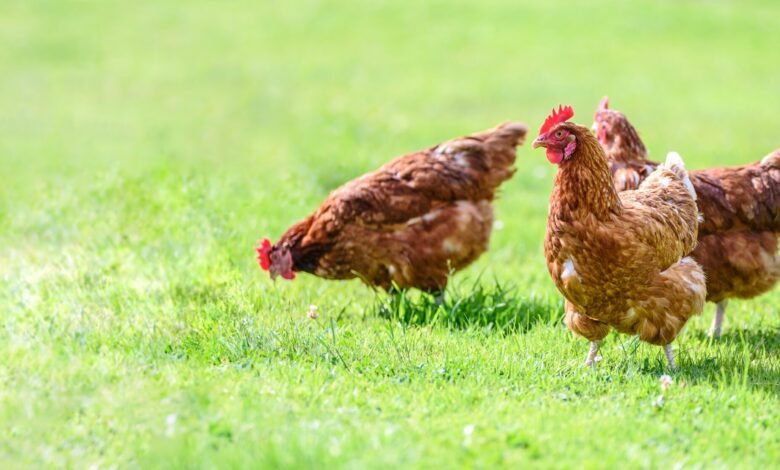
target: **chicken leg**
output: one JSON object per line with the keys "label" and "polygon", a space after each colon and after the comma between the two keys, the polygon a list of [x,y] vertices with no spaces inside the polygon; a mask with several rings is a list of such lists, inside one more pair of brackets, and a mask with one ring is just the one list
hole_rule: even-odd
{"label": "chicken leg", "polygon": [[728,304],[728,299],[724,299],[716,304],[716,311],[711,328],[710,333],[711,338],[719,338],[721,335],[721,330],[726,308]]}
{"label": "chicken leg", "polygon": [[444,302],[445,295],[445,291],[443,289],[441,290],[437,290],[429,292],[429,293],[433,298],[435,302],[437,307],[442,306],[443,306]]}
{"label": "chicken leg", "polygon": [[674,356],[671,343],[664,346],[664,351],[666,355],[668,362],[670,368],[672,372],[676,371]]}
{"label": "chicken leg", "polygon": [[590,348],[585,364],[586,367],[593,367],[595,363],[599,361],[601,358],[598,354],[599,349],[601,342],[600,340],[596,340],[591,342]]}

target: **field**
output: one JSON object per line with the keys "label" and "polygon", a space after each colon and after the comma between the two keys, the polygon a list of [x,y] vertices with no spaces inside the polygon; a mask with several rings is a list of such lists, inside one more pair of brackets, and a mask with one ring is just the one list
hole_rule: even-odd
{"label": "field", "polygon": [[[554,167],[528,145],[518,151],[517,175],[503,187],[491,249],[479,262],[455,277],[442,310],[415,292],[394,303],[357,282],[327,282],[306,275],[274,285],[255,263],[253,247],[262,236],[274,238],[313,209],[335,187],[397,155],[512,119],[536,129],[554,104],[573,104],[578,122],[589,124],[598,100],[605,94],[635,122],[655,158],[677,149],[691,168],[755,161],[780,144],[777,27],[780,5],[772,1],[605,2],[589,1],[370,1],[98,2],[5,0],[0,8],[0,224],[0,466],[8,468],[70,467],[75,468],[436,468],[533,466],[547,468],[768,468],[780,461],[780,292],[729,304],[723,338],[713,341],[706,335],[714,306],[692,321],[675,343],[679,369],[664,392],[658,378],[667,371],[661,349],[611,334],[594,371],[581,367],[589,345],[562,325],[562,303],[546,271],[541,248]],[[307,317],[310,304],[318,306],[318,319]]]}

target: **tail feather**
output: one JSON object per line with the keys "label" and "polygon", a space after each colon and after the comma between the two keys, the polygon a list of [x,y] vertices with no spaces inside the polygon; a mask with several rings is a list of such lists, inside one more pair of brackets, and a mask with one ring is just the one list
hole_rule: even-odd
{"label": "tail feather", "polygon": [[491,129],[454,139],[444,143],[435,147],[435,151],[439,153],[452,153],[458,151],[477,151],[475,152],[490,150],[497,151],[513,150],[517,147],[523,144],[529,127],[521,123],[515,122],[505,122]]}
{"label": "tail feather", "polygon": [[758,162],[745,165],[713,168],[692,172],[692,179],[699,194],[698,206],[704,217],[704,222],[700,227],[700,236],[714,233],[747,229],[759,231],[780,231],[780,149],[776,149]]}
{"label": "tail feather", "polygon": [[762,173],[761,178],[764,190],[760,196],[762,208],[768,211],[770,223],[765,225],[776,231],[780,229],[780,149],[776,149],[762,159],[760,163],[764,171]]}
{"label": "tail feather", "polygon": [[777,149],[772,152],[764,157],[761,161],[761,165],[767,169],[780,169],[780,149]]}
{"label": "tail feather", "polygon": [[696,192],[690,179],[683,160],[679,153],[671,151],[673,152],[668,152],[666,160],[663,166],[676,174],[682,181],[694,200],[698,199],[697,198]]}
{"label": "tail feather", "polygon": [[515,170],[514,165],[516,158],[516,148],[524,142],[528,129],[524,124],[513,122],[506,122],[491,129],[452,140],[433,148],[434,155],[449,156],[457,166],[458,171],[465,171],[471,174],[480,174],[488,176],[484,181],[485,186],[494,189],[512,176]]}
{"label": "tail feather", "polygon": [[515,170],[516,151],[517,147],[523,144],[529,128],[522,123],[514,122],[505,122],[475,137],[483,139],[483,149],[489,175],[488,184],[495,188],[508,179],[514,174]]}
{"label": "tail feather", "polygon": [[491,131],[487,137],[486,141],[491,144],[496,144],[508,146],[515,148],[523,143],[528,131],[528,127],[522,123],[514,122],[506,122],[501,124]]}

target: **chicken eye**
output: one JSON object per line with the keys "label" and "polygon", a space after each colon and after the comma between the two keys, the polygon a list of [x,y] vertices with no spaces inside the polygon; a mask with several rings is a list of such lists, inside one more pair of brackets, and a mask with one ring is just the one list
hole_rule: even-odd
{"label": "chicken eye", "polygon": [[557,130],[555,134],[555,137],[559,139],[563,137],[563,131],[561,130]]}

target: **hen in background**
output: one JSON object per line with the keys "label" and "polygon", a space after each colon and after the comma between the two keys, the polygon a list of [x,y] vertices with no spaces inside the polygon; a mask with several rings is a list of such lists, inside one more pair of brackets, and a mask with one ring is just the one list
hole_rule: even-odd
{"label": "hen in background", "polygon": [[438,294],[445,288],[450,272],[466,267],[487,250],[493,225],[493,201],[499,186],[513,175],[517,146],[523,143],[528,127],[519,123],[504,123],[493,129],[457,139],[397,158],[379,169],[356,179],[333,191],[315,212],[293,226],[274,245],[266,238],[257,249],[259,264],[273,277],[294,278],[296,272],[307,272],[326,279],[344,279],[359,278],[367,284],[389,290],[396,288],[415,288]]}
{"label": "hen in background", "polygon": [[[723,167],[690,171],[690,178],[698,196],[697,204],[704,220],[699,224],[699,242],[691,256],[704,267],[707,283],[707,300],[716,303],[716,313],[710,332],[716,337],[720,336],[725,309],[730,298],[750,299],[772,289],[780,277],[780,258],[778,254],[778,236],[780,232],[780,148],[757,162],[741,166]],[[596,112],[594,127],[598,139],[606,153],[614,179],[615,188],[619,191],[636,188],[659,164],[647,159],[647,151],[636,130],[623,113],[609,108],[607,98],[603,98]]]}
{"label": "hen in background", "polygon": [[592,341],[586,364],[591,366],[596,359],[600,342],[612,328],[626,334],[637,335],[643,341],[664,347],[670,367],[675,368],[671,344],[690,317],[701,312],[705,297],[705,283],[702,269],[688,254],[696,245],[698,217],[694,192],[681,159],[674,153],[634,191],[616,192],[604,150],[588,128],[567,121],[574,115],[570,106],[553,112],[543,124],[533,147],[545,147],[548,160],[558,166],[550,201],[548,222],[544,248],[549,272],[556,286],[566,299],[565,321],[570,330]]}

